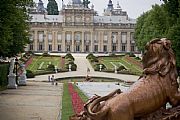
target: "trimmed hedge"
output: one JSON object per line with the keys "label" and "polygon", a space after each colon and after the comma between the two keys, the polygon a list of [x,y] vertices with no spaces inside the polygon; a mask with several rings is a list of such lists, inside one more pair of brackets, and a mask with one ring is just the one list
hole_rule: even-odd
{"label": "trimmed hedge", "polygon": [[1,64],[0,62],[0,87],[4,87],[8,85],[8,77],[9,67],[9,63],[7,63]]}

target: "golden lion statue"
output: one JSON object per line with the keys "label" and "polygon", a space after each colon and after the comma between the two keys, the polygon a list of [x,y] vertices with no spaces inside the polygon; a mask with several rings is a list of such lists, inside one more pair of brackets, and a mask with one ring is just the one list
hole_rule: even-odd
{"label": "golden lion statue", "polygon": [[146,50],[143,56],[143,74],[138,81],[133,84],[128,91],[118,94],[118,92],[116,91],[106,96],[102,97],[98,96],[91,100],[86,104],[84,108],[84,112],[80,115],[78,119],[74,117],[74,120],[134,120],[134,119],[151,113],[161,108],[161,107],[165,107],[168,101],[173,107],[178,105],[180,101],[180,94],[178,91],[177,74],[175,56],[171,47],[171,42],[165,38],[161,39],[156,39],[152,40],[146,45],[145,50]]}

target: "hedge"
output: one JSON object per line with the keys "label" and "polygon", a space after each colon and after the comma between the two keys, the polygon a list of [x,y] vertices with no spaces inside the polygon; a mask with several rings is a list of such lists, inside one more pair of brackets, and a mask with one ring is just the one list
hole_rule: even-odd
{"label": "hedge", "polygon": [[1,64],[0,62],[0,87],[4,87],[8,85],[8,79],[9,67],[9,63]]}

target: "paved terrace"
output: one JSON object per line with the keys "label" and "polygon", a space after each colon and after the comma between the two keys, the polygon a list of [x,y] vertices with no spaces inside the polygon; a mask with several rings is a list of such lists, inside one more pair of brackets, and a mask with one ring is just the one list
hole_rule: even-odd
{"label": "paved terrace", "polygon": [[29,82],[28,81],[27,86],[19,86],[18,89],[8,89],[0,92],[0,120],[59,120],[60,115],[62,92],[63,85],[61,83],[57,86],[51,85],[51,83],[39,82]]}

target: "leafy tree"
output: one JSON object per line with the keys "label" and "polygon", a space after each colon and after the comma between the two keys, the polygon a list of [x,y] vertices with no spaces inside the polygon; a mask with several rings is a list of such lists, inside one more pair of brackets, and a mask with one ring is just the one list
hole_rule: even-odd
{"label": "leafy tree", "polygon": [[30,5],[32,2],[32,0],[0,0],[0,14],[1,12],[0,21],[0,30],[1,28],[0,35],[0,42],[1,40],[0,47],[0,56],[13,56],[19,53],[24,51],[24,48],[29,41],[28,34],[28,24],[27,22],[29,18],[27,13],[27,9]]}
{"label": "leafy tree", "polygon": [[47,0],[49,1],[47,5],[47,9],[48,15],[58,15],[59,14],[58,10],[58,6],[55,0]]}
{"label": "leafy tree", "polygon": [[168,25],[167,23],[166,16],[167,14],[162,7],[158,5],[154,5],[152,10],[149,11],[145,13],[138,18],[137,23],[135,30],[135,33],[136,43],[139,48],[139,49],[143,51],[144,49],[145,44],[150,40],[154,38],[156,38],[165,37],[166,27]]}
{"label": "leafy tree", "polygon": [[180,67],[180,48],[179,50],[180,44],[180,10],[179,8],[180,4],[180,0],[163,0],[164,2],[164,4],[160,5],[161,6],[157,5],[153,6],[151,10],[145,13],[138,18],[135,30],[135,35],[136,43],[139,49],[143,51],[144,49],[145,44],[149,41],[154,38],[160,38],[165,37],[171,40],[172,40],[172,45],[176,55],[177,62],[177,66]]}

